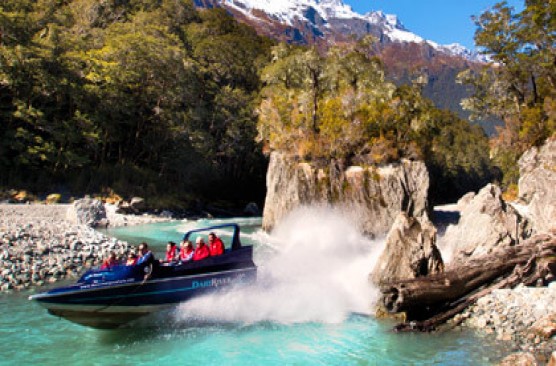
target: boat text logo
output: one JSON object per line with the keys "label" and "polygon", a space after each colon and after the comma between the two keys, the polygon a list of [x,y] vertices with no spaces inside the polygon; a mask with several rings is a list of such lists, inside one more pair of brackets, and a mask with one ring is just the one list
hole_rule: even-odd
{"label": "boat text logo", "polygon": [[214,278],[206,280],[198,281],[199,280],[192,281],[192,286],[191,284],[192,289],[201,288],[217,287],[229,285],[233,283],[242,283],[247,274],[240,274],[236,276],[219,278]]}

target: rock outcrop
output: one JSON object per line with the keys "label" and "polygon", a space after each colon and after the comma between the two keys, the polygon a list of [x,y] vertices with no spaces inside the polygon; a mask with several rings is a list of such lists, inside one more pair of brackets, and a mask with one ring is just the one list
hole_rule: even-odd
{"label": "rock outcrop", "polygon": [[75,201],[73,205],[73,212],[69,211],[68,213],[68,217],[78,224],[85,225],[90,227],[107,226],[108,223],[104,204],[100,201],[86,196],[85,198]]}
{"label": "rock outcrop", "polygon": [[528,205],[526,212],[532,222],[533,231],[537,233],[547,232],[552,229],[556,229],[556,137],[548,140],[541,148],[533,148],[524,153],[519,161],[520,172],[519,187],[519,197],[521,201]]}
{"label": "rock outcrop", "polygon": [[464,199],[457,203],[461,206],[460,218],[457,225],[449,225],[442,239],[442,248],[450,248],[451,253],[442,253],[444,258],[451,258],[451,262],[465,261],[471,258],[490,253],[492,249],[502,246],[512,246],[529,237],[531,233],[530,225],[527,220],[518,213],[516,209],[509,205],[503,200],[500,188],[492,184],[488,184],[471,199],[471,195],[466,195]]}
{"label": "rock outcrop", "polygon": [[444,267],[440,253],[436,245],[436,229],[426,215],[420,220],[410,217],[403,213],[400,213],[397,218],[388,235],[386,241],[386,245],[371,275],[371,281],[378,284],[388,282],[393,280],[408,279],[435,274],[443,271]]}
{"label": "rock outcrop", "polygon": [[418,218],[423,216],[427,209],[427,196],[429,185],[429,176],[425,164],[417,161],[403,160],[399,163],[380,167],[353,166],[344,167],[341,162],[333,160],[320,166],[304,162],[299,162],[283,154],[275,152],[271,154],[267,177],[267,193],[263,216],[263,228],[268,231],[290,212],[299,206],[308,205],[330,205],[336,208],[344,209],[346,214],[360,230],[370,235],[382,235],[387,233],[399,213],[404,212],[409,216]]}

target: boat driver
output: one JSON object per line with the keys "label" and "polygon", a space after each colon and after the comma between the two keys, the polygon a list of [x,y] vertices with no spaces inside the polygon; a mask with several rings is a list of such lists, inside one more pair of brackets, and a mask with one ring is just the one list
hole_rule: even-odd
{"label": "boat driver", "polygon": [[153,264],[155,261],[153,253],[148,249],[148,244],[144,242],[139,245],[138,250],[140,257],[137,261],[136,265],[143,265],[141,264],[148,265]]}

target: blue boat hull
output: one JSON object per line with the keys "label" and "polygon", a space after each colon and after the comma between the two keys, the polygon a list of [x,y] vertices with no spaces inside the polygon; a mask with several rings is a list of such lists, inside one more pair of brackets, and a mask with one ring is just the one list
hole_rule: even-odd
{"label": "blue boat hull", "polygon": [[[133,266],[116,266],[106,269],[94,269],[87,272],[73,285],[53,289],[47,292],[30,296],[30,300],[34,300],[47,309],[49,313],[61,317],[79,324],[97,328],[116,328],[142,316],[168,308],[197,296],[238,285],[250,284],[256,280],[256,267],[253,261],[253,248],[240,246],[239,239],[234,239],[235,244],[223,254],[198,261],[192,261],[176,264],[161,264],[157,261]],[[239,227],[234,224],[235,232],[234,237],[239,238]]]}
{"label": "blue boat hull", "polygon": [[106,285],[75,285],[49,292],[32,296],[31,299],[36,301],[48,310],[50,314],[62,317],[79,324],[96,328],[107,329],[116,328],[145,315],[162,310],[201,295],[233,286],[249,284],[256,280],[256,267],[251,267],[218,272],[169,278],[154,279],[147,281],[137,281]]}

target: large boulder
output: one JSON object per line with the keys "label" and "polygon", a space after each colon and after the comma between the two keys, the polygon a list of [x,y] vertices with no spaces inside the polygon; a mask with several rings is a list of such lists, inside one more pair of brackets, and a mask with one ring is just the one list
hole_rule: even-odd
{"label": "large boulder", "polygon": [[91,227],[104,226],[107,221],[106,210],[104,204],[99,200],[88,197],[75,201],[73,205],[73,213],[75,221],[79,224],[85,225]]}
{"label": "large boulder", "polygon": [[556,137],[548,140],[543,146],[539,148],[535,147],[525,152],[519,160],[520,173],[519,186],[519,200],[527,205],[526,214],[531,219],[534,232],[538,233],[547,232],[556,228]]}
{"label": "large boulder", "polygon": [[515,245],[531,235],[530,223],[512,207],[503,200],[500,188],[493,184],[488,184],[474,196],[466,195],[466,199],[458,202],[461,210],[459,222],[455,225],[449,225],[442,239],[442,254],[444,259],[450,258],[454,262],[465,261],[470,258],[486,254],[498,247]]}
{"label": "large boulder", "polygon": [[271,154],[267,177],[267,192],[263,215],[263,228],[268,231],[290,212],[303,205],[327,205],[344,210],[346,216],[351,217],[353,224],[363,232],[370,235],[383,235],[387,233],[399,213],[404,212],[413,217],[421,217],[427,212],[427,197],[429,185],[429,176],[424,162],[404,160],[398,163],[380,167],[366,166],[344,166],[342,161],[332,160],[320,164],[314,163],[300,162],[289,156],[275,152]]}
{"label": "large boulder", "polygon": [[420,220],[409,216],[404,213],[400,213],[387,236],[386,245],[371,275],[371,281],[377,284],[383,283],[394,280],[409,279],[440,273],[444,270],[444,266],[442,258],[436,244],[436,229],[425,214]]}

